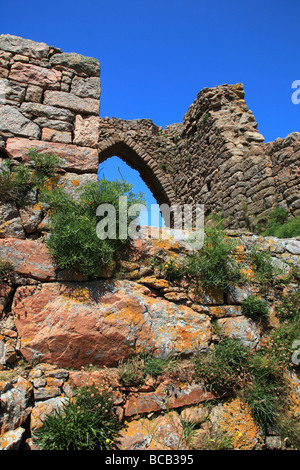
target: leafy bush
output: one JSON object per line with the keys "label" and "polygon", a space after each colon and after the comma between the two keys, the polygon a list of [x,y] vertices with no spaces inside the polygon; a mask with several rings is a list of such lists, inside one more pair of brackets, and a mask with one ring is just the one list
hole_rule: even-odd
{"label": "leafy bush", "polygon": [[203,246],[198,252],[188,255],[186,263],[187,265],[187,272],[193,276],[200,277],[200,281],[203,287],[210,287],[225,288],[233,281],[235,282],[239,276],[233,255],[234,247],[233,243],[226,239],[224,231],[217,228],[207,228]]}
{"label": "leafy bush", "polygon": [[108,450],[113,448],[119,431],[121,428],[121,424],[113,411],[113,397],[110,390],[102,391],[95,387],[83,387],[78,393],[74,400],[70,401],[52,415],[48,415],[43,422],[43,426],[34,431],[34,441],[40,450]]}
{"label": "leafy bush", "polygon": [[280,207],[276,207],[269,215],[266,226],[266,230],[261,233],[265,236],[272,236],[280,238],[290,238],[295,237],[300,235],[300,215],[288,218],[288,212],[284,209]]}
{"label": "leafy bush", "polygon": [[256,321],[266,319],[269,313],[269,309],[268,304],[264,299],[256,297],[255,295],[251,295],[245,299],[242,304],[242,314],[249,318],[250,318]]}
{"label": "leafy bush", "polygon": [[40,189],[44,183],[46,179],[50,178],[54,176],[59,162],[59,158],[52,154],[43,154],[39,153],[34,149],[29,149],[24,163],[22,162],[17,164],[10,160],[5,160],[0,169],[0,199],[3,201],[14,201],[21,202],[27,192],[33,189]]}
{"label": "leafy bush", "polygon": [[[102,269],[114,264],[119,254],[129,238],[119,239],[119,232],[120,217],[119,208],[119,197],[127,196],[128,211],[133,204],[139,204],[143,202],[142,195],[135,196],[131,191],[132,185],[120,180],[112,182],[103,179],[99,181],[85,184],[79,189],[78,198],[73,198],[60,187],[49,190],[43,189],[40,200],[51,208],[51,232],[47,244],[58,265],[62,269],[68,269],[72,268],[84,275],[95,277],[99,275]],[[109,237],[103,240],[97,237],[97,225],[100,219],[96,214],[98,207],[102,204],[111,204],[116,210],[116,240]],[[127,226],[134,220],[134,216],[128,217]]]}

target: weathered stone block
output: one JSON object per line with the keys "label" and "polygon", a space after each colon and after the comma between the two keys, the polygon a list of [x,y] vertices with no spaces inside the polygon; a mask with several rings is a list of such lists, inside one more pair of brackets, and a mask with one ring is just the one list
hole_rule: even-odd
{"label": "weathered stone block", "polygon": [[1,405],[0,428],[0,434],[12,430],[23,424],[31,411],[29,405],[29,401],[31,397],[33,388],[31,382],[20,376],[10,382],[6,383],[6,387],[1,391]]}
{"label": "weathered stone block", "polygon": [[100,125],[98,117],[84,117],[78,114],[75,121],[74,138],[74,143],[77,145],[81,145],[91,147],[95,147],[98,143],[99,137],[99,133]]}
{"label": "weathered stone block", "polygon": [[32,205],[30,205],[19,209],[20,216],[21,218],[22,226],[26,233],[29,234],[36,232],[37,229],[39,224],[42,220],[43,216],[43,212],[42,208],[39,204]]}
{"label": "weathered stone block", "polygon": [[46,140],[47,141],[68,144],[72,143],[72,135],[70,132],[60,131],[49,128],[43,128],[42,131],[42,140]]}
{"label": "weathered stone block", "polygon": [[0,204],[0,238],[10,237],[24,239],[25,235],[19,215],[16,204],[13,202],[6,202]]}
{"label": "weathered stone block", "polygon": [[259,343],[260,339],[260,330],[256,324],[251,320],[243,316],[235,317],[222,318],[217,321],[218,326],[222,329],[225,335],[231,338],[239,339],[244,345],[252,348],[256,347]]}
{"label": "weathered stone block", "polygon": [[21,351],[25,358],[39,357],[43,361],[65,366],[79,368],[85,364],[116,365],[120,359],[129,357],[133,352],[137,353],[146,350],[156,352],[160,358],[170,354],[183,352],[187,354],[208,348],[211,336],[211,322],[206,315],[200,314],[185,306],[179,306],[162,299],[150,297],[150,290],[129,281],[95,281],[80,285],[69,283],[47,283],[40,286],[29,286],[17,288],[12,308],[15,319],[16,327],[21,338]]}
{"label": "weathered stone block", "polygon": [[208,400],[215,399],[215,397],[212,393],[208,392],[199,384],[192,384],[182,389],[176,385],[169,387],[165,384],[162,383],[155,392],[147,393],[132,393],[128,395],[125,407],[125,415],[126,417],[175,408],[178,408],[184,406],[193,405]]}
{"label": "weathered stone block", "polygon": [[1,107],[0,108],[0,131],[14,134],[17,136],[36,138],[39,138],[41,132],[39,126],[35,124],[28,119],[17,109],[11,106],[6,105]]}
{"label": "weathered stone block", "polygon": [[41,127],[41,128],[45,128],[54,129],[59,131],[72,132],[74,126],[70,123],[56,119],[49,119],[45,117],[40,117],[33,120],[35,121],[32,121]]}
{"label": "weathered stone block", "polygon": [[51,398],[44,400],[46,401],[41,401],[35,405],[32,411],[31,415],[30,428],[32,433],[41,426],[47,415],[52,415],[68,402],[68,399],[64,397],[55,397]]}
{"label": "weathered stone block", "polygon": [[25,432],[25,428],[21,427],[16,428],[18,429],[11,430],[1,435],[0,440],[0,450],[7,450],[12,451],[19,450],[20,447],[22,442],[23,436]]}
{"label": "weathered stone block", "polygon": [[100,99],[100,95],[101,91],[100,86],[100,79],[96,77],[84,78],[76,76],[73,79],[71,87],[71,93],[72,93],[83,98],[89,98]]}
{"label": "weathered stone block", "polygon": [[61,66],[72,69],[80,74],[82,73],[91,76],[99,76],[100,72],[100,64],[98,60],[94,58],[83,56],[79,54],[75,53],[62,53],[58,54],[55,54],[51,57],[50,62],[52,66]]}
{"label": "weathered stone block", "polygon": [[60,91],[45,91],[44,102],[45,105],[55,106],[71,110],[77,113],[92,114],[99,115],[100,109],[100,105],[99,101],[91,98],[81,98],[71,93],[64,92]]}
{"label": "weathered stone block", "polygon": [[28,39],[24,39],[20,37],[12,35],[6,34],[2,34],[0,37],[0,50],[16,53],[35,58],[39,59],[46,58],[48,54],[50,48],[44,43],[39,43]]}
{"label": "weathered stone block", "polygon": [[25,96],[25,90],[26,90],[25,86],[20,85],[13,83],[12,83],[8,80],[4,80],[0,79],[0,104],[15,104],[20,103],[24,100]]}
{"label": "weathered stone block", "polygon": [[79,174],[67,172],[57,180],[57,185],[61,185],[67,193],[71,195],[75,199],[79,197],[78,192],[81,186],[89,182],[97,182],[98,178],[97,174]]}
{"label": "weathered stone block", "polygon": [[9,76],[9,79],[15,81],[50,89],[56,90],[60,88],[61,72],[54,69],[50,69],[30,64],[22,63],[14,63],[11,68]]}
{"label": "weathered stone block", "polygon": [[38,117],[43,117],[49,119],[49,120],[54,119],[65,121],[72,123],[75,119],[75,115],[72,111],[58,108],[53,106],[48,106],[44,104],[36,103],[22,103],[21,108],[21,112],[26,115]]}
{"label": "weathered stone block", "polygon": [[97,173],[98,169],[98,150],[85,147],[80,147],[73,145],[42,141],[17,138],[8,138],[6,144],[6,153],[12,158],[24,158],[30,148],[35,148],[38,152],[45,153],[51,153],[57,155],[60,160],[60,166],[64,169],[71,171],[73,170],[85,173]]}

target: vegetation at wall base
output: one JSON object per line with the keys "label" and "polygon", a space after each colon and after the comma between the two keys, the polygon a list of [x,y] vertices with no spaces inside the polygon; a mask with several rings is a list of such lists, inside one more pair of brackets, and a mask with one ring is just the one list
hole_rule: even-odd
{"label": "vegetation at wall base", "polygon": [[105,390],[101,390],[94,386],[80,388],[75,398],[71,400],[61,408],[53,415],[48,415],[43,422],[42,426],[34,431],[34,441],[39,450],[110,450],[114,448],[118,433],[122,426],[116,415],[113,412],[113,396],[110,391]]}

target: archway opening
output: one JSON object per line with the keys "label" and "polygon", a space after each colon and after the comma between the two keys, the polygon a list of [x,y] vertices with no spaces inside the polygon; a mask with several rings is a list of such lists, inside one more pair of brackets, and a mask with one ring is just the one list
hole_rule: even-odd
{"label": "archway opening", "polygon": [[100,163],[98,169],[98,179],[104,178],[110,181],[114,181],[118,179],[123,179],[133,185],[132,191],[136,194],[141,193],[144,195],[145,203],[147,210],[141,212],[139,218],[139,223],[141,226],[164,227],[166,226],[159,209],[159,204],[152,192],[141,176],[138,170],[135,169],[130,166],[121,157],[114,155],[107,158]]}

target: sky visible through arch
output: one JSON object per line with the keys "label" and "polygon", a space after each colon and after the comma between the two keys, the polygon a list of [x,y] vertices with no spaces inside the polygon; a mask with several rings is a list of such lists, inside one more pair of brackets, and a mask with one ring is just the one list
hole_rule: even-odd
{"label": "sky visible through arch", "polygon": [[133,185],[132,191],[136,193],[143,192],[148,211],[142,211],[140,215],[140,225],[147,225],[163,227],[166,225],[165,224],[161,216],[157,202],[150,190],[139,175],[138,171],[133,169],[117,156],[113,156],[101,163],[98,168],[98,178],[100,179],[104,176],[108,181],[113,181],[117,179],[124,179]]}

